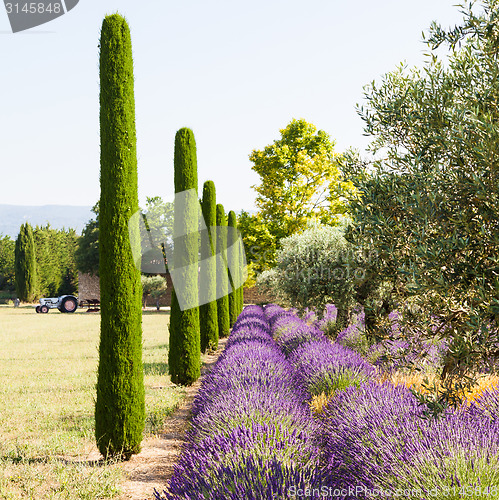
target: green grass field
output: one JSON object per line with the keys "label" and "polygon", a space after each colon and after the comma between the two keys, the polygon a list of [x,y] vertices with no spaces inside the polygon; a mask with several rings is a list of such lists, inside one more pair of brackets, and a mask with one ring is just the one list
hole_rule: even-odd
{"label": "green grass field", "polygon": [[[84,309],[73,314],[63,314],[53,309],[47,314],[36,314],[33,307],[19,307],[0,306],[0,435],[0,499],[105,499],[118,497],[124,477],[121,464],[95,462],[94,430],[94,408],[100,317],[98,313],[86,313]],[[164,421],[182,399],[185,391],[170,384],[166,366],[169,314],[165,312],[146,312],[143,316],[143,356],[146,392],[146,435],[159,431]]]}

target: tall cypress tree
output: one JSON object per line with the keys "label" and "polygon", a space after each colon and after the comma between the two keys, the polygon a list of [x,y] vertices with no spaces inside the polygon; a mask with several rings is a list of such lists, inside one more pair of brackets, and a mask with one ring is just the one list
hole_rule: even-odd
{"label": "tall cypress tree", "polygon": [[[208,297],[215,296],[216,290],[216,263],[212,256],[216,254],[216,234],[213,229],[216,225],[216,193],[213,181],[206,181],[203,187],[202,208],[202,212],[204,220],[208,229],[208,234],[204,236],[204,241],[202,241],[202,247],[201,258],[205,263],[203,279],[206,282],[200,283],[200,288],[203,289],[203,295]],[[217,302],[215,300],[207,303],[201,304],[199,312],[200,318],[201,351],[204,352],[208,349],[212,350],[216,350],[218,343],[218,325]]]}
{"label": "tall cypress tree", "polygon": [[20,300],[24,302],[31,302],[34,298],[36,283],[36,270],[35,247],[32,228],[27,222],[20,227],[20,232],[15,243],[15,260],[14,264],[15,274],[15,286],[17,295]]}
{"label": "tall cypress tree", "polygon": [[244,261],[244,247],[243,243],[241,239],[239,239],[239,253],[238,251],[240,280],[241,285],[238,290],[238,305],[239,315],[243,311],[244,305],[244,274],[243,269],[244,269],[243,265]]}
{"label": "tall cypress tree", "polygon": [[229,280],[232,290],[229,294],[229,314],[230,326],[232,327],[236,321],[239,314],[239,289],[238,285],[240,277],[239,274],[239,253],[237,247],[237,238],[236,234],[237,224],[237,219],[234,211],[230,211],[228,214],[228,227],[230,228],[228,234],[227,246],[229,250],[227,256],[230,273],[229,274]]}
{"label": "tall cypress tree", "polygon": [[228,276],[226,249],[227,251],[227,220],[225,214],[224,208],[222,204],[216,204],[217,239],[216,246],[218,260],[217,261],[217,293],[218,297],[217,302],[219,337],[223,337],[228,335],[230,330],[229,301],[228,292],[229,283]]}
{"label": "tall cypress tree", "polygon": [[101,190],[99,219],[100,223],[99,246],[100,264],[101,327],[95,420],[95,432],[99,451],[106,457],[117,457],[127,459],[133,454],[139,452],[144,428],[145,414],[142,355],[141,304],[142,293],[140,271],[134,264],[132,249],[133,245],[140,245],[138,225],[131,228],[133,237],[129,239],[129,218],[138,208],[136,140],[132,50],[130,32],[125,19],[116,13],[105,18],[102,25],[100,44],[100,72]]}
{"label": "tall cypress tree", "polygon": [[[175,194],[194,189],[196,195],[187,197],[182,204],[175,201],[174,214],[174,240],[173,267],[177,272],[174,287],[179,284],[183,287],[181,291],[188,303],[198,303],[198,226],[199,204],[197,193],[197,169],[196,146],[193,131],[187,128],[182,128],[176,133],[174,159],[174,176]],[[190,385],[200,377],[200,335],[199,306],[181,310],[177,294],[181,292],[173,289],[172,296],[171,311],[169,331],[170,335],[168,361],[171,379],[175,384]]]}

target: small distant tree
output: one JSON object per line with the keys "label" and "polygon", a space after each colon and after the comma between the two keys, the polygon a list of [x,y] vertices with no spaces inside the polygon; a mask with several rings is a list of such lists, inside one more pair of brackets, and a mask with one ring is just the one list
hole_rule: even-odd
{"label": "small distant tree", "polygon": [[216,248],[218,257],[217,266],[217,294],[219,297],[217,300],[218,324],[219,330],[219,337],[224,337],[228,335],[230,331],[229,298],[228,295],[229,285],[227,263],[227,220],[224,209],[223,204],[216,204],[217,235]]}
{"label": "small distant tree", "polygon": [[160,275],[152,276],[148,276],[142,275],[141,280],[143,292],[143,307],[147,307],[147,297],[150,296],[156,301],[156,306],[159,311],[159,307],[159,299],[163,296],[167,289],[167,282],[165,278]]}
{"label": "small distant tree", "polygon": [[8,236],[0,236],[0,290],[6,290],[13,291],[15,287],[15,271],[14,267],[15,257],[15,242]]}
{"label": "small distant tree", "polygon": [[36,261],[35,248],[32,228],[27,222],[21,226],[19,234],[15,244],[15,287],[19,299],[24,302],[31,302],[34,298],[36,287]]}
{"label": "small distant tree", "polygon": [[91,219],[86,225],[82,232],[82,234],[78,241],[76,252],[75,254],[77,269],[82,273],[90,274],[98,276],[99,274],[99,202],[92,207],[92,212],[96,215],[95,219]]}
{"label": "small distant tree", "polygon": [[245,263],[244,246],[239,230],[239,225],[237,225],[238,233],[238,239],[237,243],[238,247],[237,260],[238,258],[238,276],[240,285],[237,291],[237,305],[238,315],[243,311],[244,303],[244,282],[247,277],[247,266],[245,269]]}

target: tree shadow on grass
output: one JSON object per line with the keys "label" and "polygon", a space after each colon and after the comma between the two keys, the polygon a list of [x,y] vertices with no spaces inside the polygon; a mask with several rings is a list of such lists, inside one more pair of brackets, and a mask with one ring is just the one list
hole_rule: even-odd
{"label": "tree shadow on grass", "polygon": [[149,363],[143,363],[144,376],[145,375],[167,375],[168,373],[168,364],[165,362],[153,362]]}
{"label": "tree shadow on grass", "polygon": [[167,351],[169,347],[169,344],[159,344],[161,345],[155,345],[145,346],[144,345],[143,350],[165,350]]}
{"label": "tree shadow on grass", "polygon": [[16,452],[12,452],[0,457],[0,462],[5,463],[9,463],[13,465],[37,465],[42,464],[44,465],[57,462],[68,466],[71,465],[82,465],[90,467],[99,467],[111,465],[117,462],[116,458],[107,460],[102,457],[98,458],[70,457],[66,457],[53,455],[49,455],[36,457],[28,457],[22,452]]}

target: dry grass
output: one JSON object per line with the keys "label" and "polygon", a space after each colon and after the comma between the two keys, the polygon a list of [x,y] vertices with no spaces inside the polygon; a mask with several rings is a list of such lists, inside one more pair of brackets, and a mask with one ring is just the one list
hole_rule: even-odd
{"label": "dry grass", "polygon": [[[422,373],[418,372],[412,373],[395,372],[392,374],[382,373],[377,380],[380,383],[388,381],[395,385],[402,385],[415,390],[421,393],[428,393],[425,382],[425,378],[431,387],[434,383],[438,389],[440,382],[438,375],[433,373]],[[479,378],[476,385],[470,390],[465,392],[464,404],[469,404],[481,396],[484,392],[499,386],[499,377],[495,375],[484,375]],[[327,394],[324,392],[313,397],[310,403],[310,407],[315,414],[321,414],[335,393]]]}
{"label": "dry grass", "polygon": [[313,412],[318,415],[322,413],[330,400],[333,396],[333,394],[327,394],[323,392],[318,395],[313,396],[311,402],[310,401],[310,406]]}
{"label": "dry grass", "polygon": [[[0,499],[109,499],[118,497],[124,476],[122,464],[102,463],[94,460],[99,457],[94,444],[94,408],[100,315],[81,311],[71,314],[61,314],[57,310],[45,315],[36,314],[31,306],[18,308],[0,306],[0,357],[2,368],[0,372],[0,399],[5,403],[0,406]],[[170,384],[166,366],[169,315],[163,312],[143,315],[143,354],[146,394],[146,430],[149,436],[159,431],[164,421],[184,397],[184,390]]]}
{"label": "dry grass", "polygon": [[[421,393],[428,393],[424,380],[427,379],[431,387],[434,383],[438,389],[440,386],[440,381],[438,375],[434,374],[414,373],[409,374],[396,372],[386,378],[395,385],[404,385]],[[479,377],[475,386],[470,390],[464,391],[464,403],[469,404],[478,398],[487,390],[497,387],[499,384],[499,377],[495,375],[484,375]]]}

